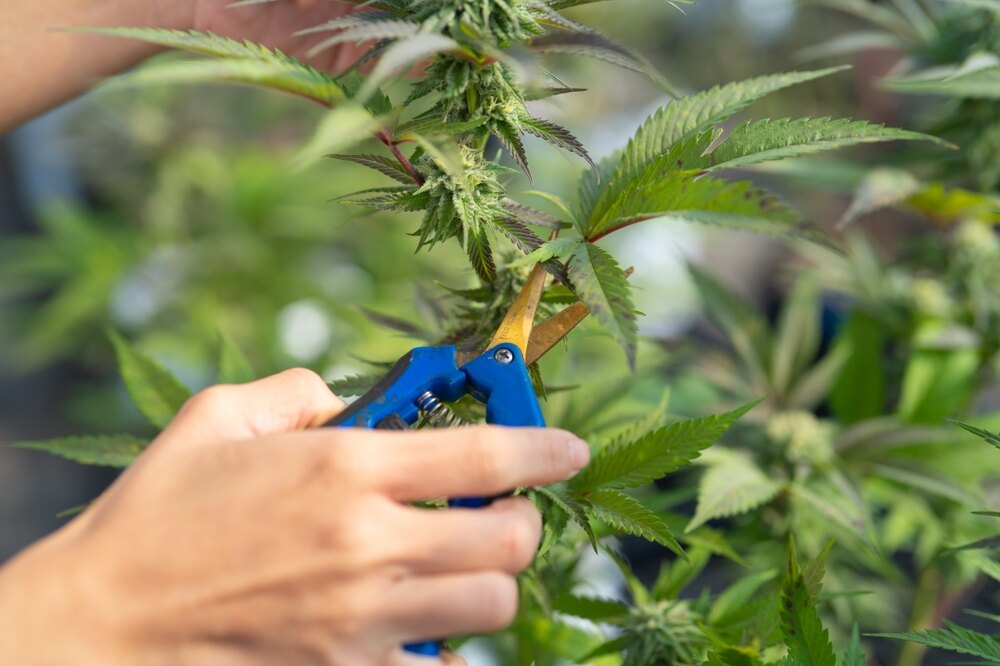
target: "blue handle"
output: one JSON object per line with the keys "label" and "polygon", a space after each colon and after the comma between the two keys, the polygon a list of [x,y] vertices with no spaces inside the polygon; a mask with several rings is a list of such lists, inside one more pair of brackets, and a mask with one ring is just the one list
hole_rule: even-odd
{"label": "blue handle", "polygon": [[[395,416],[412,425],[420,415],[415,401],[428,390],[441,400],[454,401],[468,392],[486,405],[487,423],[508,426],[545,427],[545,422],[521,353],[515,345],[502,344],[487,351],[460,368],[455,365],[455,348],[449,346],[416,348],[399,360],[380,383],[330,422],[326,426],[374,428]],[[441,644],[438,640],[405,645],[403,649],[412,654],[433,657],[440,656]],[[449,500],[450,507],[481,508],[490,502],[485,498],[458,498]]]}

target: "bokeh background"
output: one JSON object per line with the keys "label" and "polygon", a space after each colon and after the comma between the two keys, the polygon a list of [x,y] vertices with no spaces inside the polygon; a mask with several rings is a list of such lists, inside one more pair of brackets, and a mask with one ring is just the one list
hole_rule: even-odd
{"label": "bokeh background", "polygon": [[[259,376],[293,366],[313,367],[331,381],[393,359],[414,344],[414,339],[379,325],[370,313],[388,314],[432,331],[448,292],[434,283],[465,288],[474,282],[459,249],[444,246],[414,255],[416,219],[359,214],[332,201],[339,195],[381,183],[359,168],[328,161],[294,172],[288,161],[320,117],[307,103],[245,88],[103,88],[0,139],[0,442],[41,439],[65,434],[123,432],[151,435],[118,380],[108,329],[119,330],[196,389],[214,382],[220,335],[229,335],[246,352]],[[658,0],[620,0],[573,9],[572,16],[639,50],[682,92],[754,76],[805,67],[802,50],[840,33],[866,27],[863,21],[825,8],[783,0],[705,0],[677,9]],[[611,239],[620,262],[632,266],[642,329],[651,339],[640,349],[640,367],[670,373],[673,411],[694,413],[715,395],[696,370],[677,367],[675,351],[684,339],[703,334],[699,304],[684,262],[695,261],[772,314],[789,280],[780,267],[790,247],[773,239],[670,222],[632,228]],[[60,512],[87,503],[115,478],[114,470],[80,466],[37,452],[0,447],[0,562],[62,524]],[[564,81],[590,90],[537,104],[536,109],[576,132],[596,158],[619,147],[650,112],[668,99],[647,78],[605,64],[566,59],[555,66]],[[886,92],[875,84],[901,57],[889,47],[831,60],[854,69],[769,97],[752,108],[753,117],[848,116],[909,128],[921,127],[935,102]],[[750,173],[827,229],[845,212],[861,173],[849,160],[892,164],[900,147],[887,144],[836,155],[814,174],[804,166],[792,177],[778,169]],[[621,352],[594,327],[584,326],[572,352],[556,352],[548,362],[556,384],[604,383],[628,375]],[[529,145],[536,179],[513,188],[569,192],[582,164],[535,141]],[[865,221],[867,231],[887,257],[915,236],[932,234],[925,221],[904,213],[884,211]],[[633,400],[656,405],[658,382],[645,374],[634,383]],[[984,398],[982,412],[1000,407],[995,394]]]}

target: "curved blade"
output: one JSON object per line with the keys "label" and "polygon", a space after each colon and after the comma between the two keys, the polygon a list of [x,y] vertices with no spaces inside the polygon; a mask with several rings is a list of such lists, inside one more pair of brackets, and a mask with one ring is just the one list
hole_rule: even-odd
{"label": "curved blade", "polygon": [[535,327],[530,336],[527,351],[524,355],[526,365],[533,364],[553,347],[584,319],[590,314],[589,310],[582,302],[578,301]]}
{"label": "curved blade", "polygon": [[485,349],[490,349],[500,344],[508,343],[516,346],[526,358],[529,341],[532,334],[534,318],[547,275],[542,267],[536,264],[526,283],[513,302],[494,336]]}

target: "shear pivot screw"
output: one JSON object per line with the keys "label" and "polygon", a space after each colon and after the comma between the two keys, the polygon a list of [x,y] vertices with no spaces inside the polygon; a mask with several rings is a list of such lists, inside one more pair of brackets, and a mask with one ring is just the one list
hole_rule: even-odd
{"label": "shear pivot screw", "polygon": [[494,355],[495,360],[499,363],[504,365],[509,364],[514,360],[514,355],[510,350],[505,348],[501,348],[496,351]]}

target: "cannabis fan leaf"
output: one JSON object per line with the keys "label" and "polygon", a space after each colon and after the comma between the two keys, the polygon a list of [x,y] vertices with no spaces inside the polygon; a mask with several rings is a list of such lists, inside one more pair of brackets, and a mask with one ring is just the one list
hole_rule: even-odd
{"label": "cannabis fan leaf", "polygon": [[609,488],[633,488],[645,485],[687,464],[722,436],[734,422],[753,407],[753,403],[727,413],[679,421],[647,433],[632,442],[616,441],[599,451],[585,470],[571,481],[570,485],[575,491],[580,492],[602,487]]}

